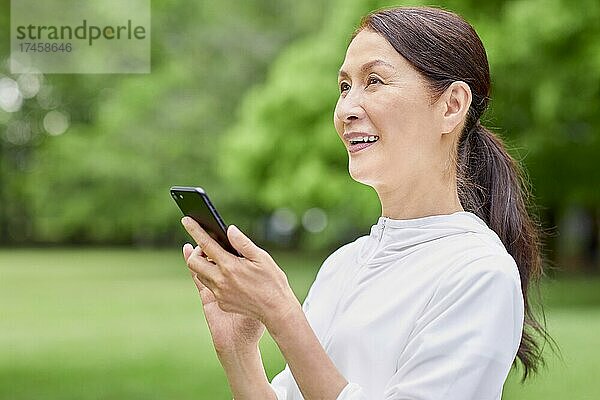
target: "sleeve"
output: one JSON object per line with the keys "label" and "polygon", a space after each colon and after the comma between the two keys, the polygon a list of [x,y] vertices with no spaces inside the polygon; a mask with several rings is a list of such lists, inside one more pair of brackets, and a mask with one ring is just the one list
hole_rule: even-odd
{"label": "sleeve", "polygon": [[[398,361],[397,370],[378,399],[389,400],[496,400],[501,398],[502,388],[519,346],[523,324],[523,300],[518,273],[512,257],[507,261],[505,256],[487,256],[445,274],[423,313],[417,321],[407,344]],[[367,397],[360,385],[350,382],[339,395],[337,400],[374,400],[373,396]]]}
{"label": "sleeve", "polygon": [[[286,400],[295,398],[294,393],[300,393],[300,391],[287,363],[284,369],[272,379],[270,384],[277,397],[277,400]],[[315,283],[313,283],[302,305],[303,312],[306,314],[309,308]]]}
{"label": "sleeve", "polygon": [[293,398],[292,391],[300,391],[297,387],[296,383],[292,375],[288,365],[286,364],[285,368],[278,374],[274,377],[271,383],[271,386],[276,395],[277,400],[284,400]]}

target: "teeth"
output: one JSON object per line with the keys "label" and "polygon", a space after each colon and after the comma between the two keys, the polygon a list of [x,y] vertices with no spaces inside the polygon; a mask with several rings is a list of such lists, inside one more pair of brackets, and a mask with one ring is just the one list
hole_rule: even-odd
{"label": "teeth", "polygon": [[379,138],[378,136],[370,136],[366,137],[358,137],[350,141],[353,143],[364,142],[364,143],[373,142],[377,141]]}
{"label": "teeth", "polygon": [[377,136],[363,136],[365,137],[357,138],[353,141],[360,142],[365,142],[365,143],[369,142],[373,142],[377,140],[378,139]]}

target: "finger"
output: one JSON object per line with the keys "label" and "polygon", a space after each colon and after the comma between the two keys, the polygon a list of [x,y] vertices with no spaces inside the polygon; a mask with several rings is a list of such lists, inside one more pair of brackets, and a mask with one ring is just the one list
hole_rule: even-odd
{"label": "finger", "polygon": [[183,252],[183,256],[185,261],[187,262],[188,259],[192,253],[194,249],[194,247],[189,243],[185,243],[182,250]]}
{"label": "finger", "polygon": [[201,256],[199,257],[207,258],[206,253],[199,247],[201,246],[195,246],[194,249],[195,254]]}
{"label": "finger", "polygon": [[232,255],[221,247],[196,221],[187,216],[182,218],[181,222],[185,228],[205,254],[217,263],[221,263],[227,261]]}
{"label": "finger", "polygon": [[183,253],[184,259],[187,263],[187,261],[191,255],[195,253],[202,257],[206,258],[206,254],[201,250],[199,246],[193,247],[191,244],[187,243],[183,245]]}
{"label": "finger", "polygon": [[264,257],[265,251],[259,247],[255,244],[234,225],[229,225],[227,232],[228,237],[232,245],[241,255],[250,260],[254,261],[258,261],[262,257]]}
{"label": "finger", "polygon": [[196,272],[190,269],[189,271],[192,278],[195,284],[199,291],[207,287],[200,281],[200,280],[197,276]]}
{"label": "finger", "polygon": [[207,256],[205,252],[198,246],[196,246],[195,249],[201,257],[206,258],[207,258]]}
{"label": "finger", "polygon": [[206,305],[212,302],[216,301],[216,299],[213,292],[203,284],[197,276],[195,272],[190,271],[193,281],[198,291],[201,298],[202,304]]}
{"label": "finger", "polygon": [[199,291],[203,291],[201,290],[206,289],[208,288],[203,284],[194,271],[190,270],[190,274],[194,283]]}
{"label": "finger", "polygon": [[216,283],[221,275],[219,268],[213,263],[205,258],[201,257],[194,251],[187,261],[187,265],[191,272],[195,274],[202,283],[205,286],[212,290],[214,289]]}

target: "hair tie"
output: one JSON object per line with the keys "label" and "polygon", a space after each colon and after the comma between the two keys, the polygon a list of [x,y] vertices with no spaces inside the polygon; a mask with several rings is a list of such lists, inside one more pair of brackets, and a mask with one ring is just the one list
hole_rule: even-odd
{"label": "hair tie", "polygon": [[477,119],[475,123],[472,126],[467,133],[467,136],[471,135],[473,132],[477,130],[477,128],[482,126],[479,119]]}

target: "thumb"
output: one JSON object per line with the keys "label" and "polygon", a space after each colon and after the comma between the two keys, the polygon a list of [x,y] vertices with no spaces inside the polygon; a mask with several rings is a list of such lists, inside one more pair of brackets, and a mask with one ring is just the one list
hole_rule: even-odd
{"label": "thumb", "polygon": [[229,239],[232,246],[244,257],[248,259],[253,261],[257,261],[263,254],[264,250],[256,245],[234,225],[229,225],[227,231],[227,235]]}

